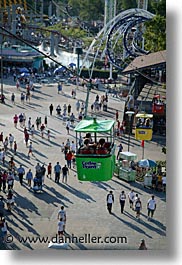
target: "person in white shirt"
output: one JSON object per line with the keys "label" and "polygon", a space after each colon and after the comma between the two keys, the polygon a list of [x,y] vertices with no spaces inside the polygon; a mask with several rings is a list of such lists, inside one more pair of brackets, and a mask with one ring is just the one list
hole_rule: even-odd
{"label": "person in white shirt", "polygon": [[69,134],[70,126],[70,120],[68,119],[66,123],[66,126],[67,134]]}
{"label": "person in white shirt", "polygon": [[134,204],[135,194],[133,189],[130,189],[132,190],[128,193],[129,205],[130,203],[130,208],[134,209],[133,204]]}
{"label": "person in white shirt", "polygon": [[14,136],[11,134],[9,134],[9,141],[11,151],[12,149],[12,148],[14,140]]}
{"label": "person in white shirt", "polygon": [[122,191],[119,198],[121,209],[121,213],[123,214],[125,204],[126,196],[125,192],[123,191]]}
{"label": "person in white shirt", "polygon": [[66,220],[66,211],[64,210],[64,206],[61,206],[61,210],[59,210],[58,215],[58,219],[62,219],[62,220],[64,223],[63,228],[63,232],[65,232]]}
{"label": "person in white shirt", "polygon": [[154,214],[154,213],[156,209],[156,204],[155,197],[153,194],[152,197],[148,200],[147,204],[148,214],[148,221],[150,218],[150,214],[152,219]]}
{"label": "person in white shirt", "polygon": [[75,153],[76,151],[76,145],[73,140],[70,147],[72,153]]}
{"label": "person in white shirt", "polygon": [[110,191],[109,194],[108,194],[106,199],[107,203],[107,208],[109,213],[112,214],[112,205],[114,202],[114,196],[112,191]]}
{"label": "person in white shirt", "polygon": [[58,223],[58,233],[59,237],[63,237],[64,231],[64,222],[61,217],[60,220]]}

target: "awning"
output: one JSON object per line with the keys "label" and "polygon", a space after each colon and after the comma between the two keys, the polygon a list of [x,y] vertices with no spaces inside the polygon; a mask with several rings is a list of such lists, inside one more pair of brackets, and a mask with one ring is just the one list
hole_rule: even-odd
{"label": "awning", "polygon": [[110,131],[113,127],[115,123],[115,121],[113,120],[100,120],[93,119],[89,120],[83,120],[78,123],[74,130],[77,132],[88,132],[93,133],[106,132]]}

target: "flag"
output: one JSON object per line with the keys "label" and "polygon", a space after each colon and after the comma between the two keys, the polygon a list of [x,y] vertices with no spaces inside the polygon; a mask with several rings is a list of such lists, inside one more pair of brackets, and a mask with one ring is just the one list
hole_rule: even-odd
{"label": "flag", "polygon": [[145,148],[144,147],[144,140],[142,140],[141,143],[141,147]]}

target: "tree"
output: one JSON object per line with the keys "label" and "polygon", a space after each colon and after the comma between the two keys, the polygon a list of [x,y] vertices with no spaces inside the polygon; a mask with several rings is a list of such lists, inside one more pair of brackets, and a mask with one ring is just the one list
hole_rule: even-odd
{"label": "tree", "polygon": [[156,14],[153,19],[145,23],[146,29],[145,34],[144,32],[145,44],[145,49],[150,51],[153,52],[154,52],[167,49],[166,48],[166,0],[157,0],[159,1],[153,0],[150,5],[151,9],[150,11],[155,14]]}
{"label": "tree", "polygon": [[150,9],[149,11],[157,15],[159,15],[165,17],[166,17],[166,0],[152,0],[151,3],[149,1],[150,5]]}
{"label": "tree", "polygon": [[68,4],[71,8],[70,14],[76,16],[77,16],[82,20],[88,21],[97,20],[103,19],[104,11],[104,1],[102,0],[91,0],[93,1],[87,0],[69,0],[68,3]]}

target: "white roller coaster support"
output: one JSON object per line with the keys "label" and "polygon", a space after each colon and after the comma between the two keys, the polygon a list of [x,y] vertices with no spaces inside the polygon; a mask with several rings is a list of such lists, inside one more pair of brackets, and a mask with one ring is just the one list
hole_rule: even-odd
{"label": "white roller coaster support", "polygon": [[[84,57],[82,65],[80,69],[80,73],[82,71],[83,67],[88,59],[89,54],[91,54],[93,50],[94,47],[98,46],[96,51],[95,53],[94,60],[93,59],[94,63],[96,59],[99,54],[99,51],[102,45],[105,43],[105,48],[106,46],[108,35],[113,25],[117,23],[123,19],[128,17],[129,16],[141,17],[140,16],[147,18],[145,19],[152,19],[154,15],[149,12],[146,10],[137,8],[133,8],[133,9],[126,10],[120,13],[116,16],[111,19],[100,31],[94,39],[91,44],[86,53],[85,57]],[[116,36],[116,33],[123,32],[124,32],[127,27],[128,24],[124,24],[126,25],[120,25],[114,33]],[[93,71],[94,65],[93,63],[90,73],[94,72]],[[123,49],[123,57],[125,52]],[[99,42],[99,44],[96,43]],[[103,52],[102,55],[103,57]]]}

